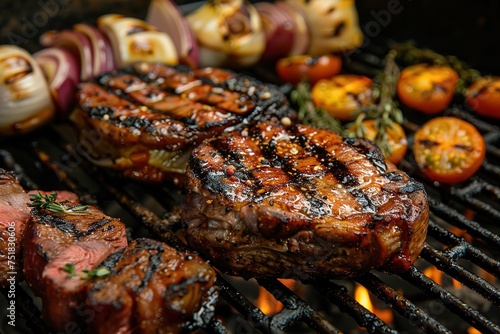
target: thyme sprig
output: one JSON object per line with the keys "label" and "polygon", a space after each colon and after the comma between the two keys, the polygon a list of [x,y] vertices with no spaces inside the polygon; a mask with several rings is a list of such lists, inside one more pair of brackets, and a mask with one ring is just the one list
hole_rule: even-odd
{"label": "thyme sprig", "polygon": [[83,215],[87,213],[83,212],[88,208],[88,205],[84,205],[69,207],[66,206],[57,201],[57,192],[53,192],[49,194],[42,194],[38,190],[38,194],[30,194],[29,197],[32,202],[27,204],[30,207],[34,207],[44,209],[51,211],[55,213],[77,215]]}
{"label": "thyme sprig", "polygon": [[393,127],[394,122],[402,124],[404,120],[403,115],[395,99],[398,79],[400,74],[400,70],[396,60],[398,54],[396,50],[391,50],[385,58],[385,66],[383,71],[374,79],[373,90],[373,96],[378,102],[361,108],[355,113],[356,117],[354,122],[347,125],[347,128],[353,129],[352,131],[346,130],[343,135],[351,137],[365,137],[366,133],[366,129],[363,124],[363,120],[368,119],[375,119],[375,125],[376,135],[374,141],[382,151],[385,156],[391,155],[391,148],[388,143],[387,130]]}
{"label": "thyme sprig", "polygon": [[291,93],[291,101],[298,106],[298,119],[304,124],[306,124],[320,128],[332,130],[340,134],[343,132],[342,125],[339,120],[321,108],[316,108],[312,100],[310,92],[311,90],[310,84],[305,81],[301,81]]}
{"label": "thyme sprig", "polygon": [[82,279],[89,280],[91,279],[105,277],[109,275],[110,273],[109,269],[105,267],[101,267],[91,270],[82,270],[82,273],[79,275],[77,275],[74,263],[67,263],[60,269],[68,273],[67,277],[70,278],[77,276],[78,276]]}

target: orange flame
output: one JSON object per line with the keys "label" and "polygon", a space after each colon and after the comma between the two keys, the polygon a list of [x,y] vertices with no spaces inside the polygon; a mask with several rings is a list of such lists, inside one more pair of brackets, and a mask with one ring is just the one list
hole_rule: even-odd
{"label": "orange flame", "polygon": [[374,306],[371,299],[369,292],[365,287],[361,285],[356,285],[354,292],[354,299],[360,304],[368,310],[373,313],[379,318],[383,321],[388,324],[392,324],[394,320],[394,316],[392,310],[379,308]]}
{"label": "orange flame", "polygon": [[481,332],[473,327],[472,326],[467,329],[467,334],[481,334]]}
{"label": "orange flame", "polygon": [[[273,295],[264,288],[259,285],[259,293],[257,299],[255,300],[255,304],[264,314],[269,316],[277,313],[281,311],[284,307],[282,303],[275,299]],[[295,291],[299,283],[299,282],[292,279],[279,279],[280,282],[293,291]]]}
{"label": "orange flame", "polygon": [[[430,266],[423,270],[423,274],[425,275],[432,280],[437,284],[443,286],[443,272],[436,267],[434,266]],[[461,289],[463,285],[463,284],[455,279],[451,278],[451,283],[453,288],[456,289]]]}

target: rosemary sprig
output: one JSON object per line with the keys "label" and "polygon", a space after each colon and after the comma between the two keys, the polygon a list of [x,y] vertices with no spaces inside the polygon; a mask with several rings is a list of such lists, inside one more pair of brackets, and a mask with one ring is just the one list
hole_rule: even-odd
{"label": "rosemary sprig", "polygon": [[30,194],[29,198],[33,202],[26,204],[30,207],[35,207],[48,210],[57,213],[63,214],[82,215],[87,214],[84,212],[88,207],[88,205],[83,205],[71,207],[67,207],[59,202],[57,202],[57,192],[53,192],[50,194],[46,194],[44,195],[39,192],[36,194]]}
{"label": "rosemary sprig", "polygon": [[78,275],[76,273],[75,265],[72,263],[68,263],[60,269],[68,273],[68,278],[78,276],[82,279],[89,280],[89,279],[105,277],[109,275],[110,271],[105,267],[101,267],[91,270],[82,270],[82,274]]}
{"label": "rosemary sprig", "polygon": [[306,124],[320,128],[332,130],[340,134],[343,130],[340,121],[321,108],[316,108],[311,98],[310,91],[311,91],[310,86],[306,81],[301,81],[291,93],[291,99],[298,107],[298,119],[304,124]]}

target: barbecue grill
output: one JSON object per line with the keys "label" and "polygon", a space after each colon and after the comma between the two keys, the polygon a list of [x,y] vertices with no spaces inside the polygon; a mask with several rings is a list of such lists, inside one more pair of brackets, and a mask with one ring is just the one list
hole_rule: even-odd
{"label": "barbecue grill", "polygon": [[[410,150],[399,167],[424,184],[429,195],[430,215],[428,235],[423,251],[414,266],[407,272],[397,275],[374,271],[352,280],[323,280],[298,282],[290,288],[277,279],[246,280],[218,273],[217,282],[220,292],[215,318],[203,331],[209,333],[363,333],[500,333],[500,169],[500,128],[490,121],[476,117],[463,105],[456,103],[444,113],[470,121],[483,135],[487,145],[487,157],[478,173],[468,181],[454,187],[430,182],[419,173]],[[147,236],[163,241],[179,249],[187,249],[179,230],[178,206],[182,200],[182,191],[171,184],[156,186],[140,184],[122,178],[112,171],[101,169],[88,162],[83,155],[72,126],[64,122],[56,123],[29,135],[0,142],[0,167],[15,172],[25,189],[70,190],[78,194],[83,201],[100,207],[109,215],[122,219],[127,225],[131,237]],[[17,320],[15,328],[7,326],[4,314],[0,330],[9,333],[49,333],[42,320],[38,301],[23,283],[19,282],[16,291]],[[345,56],[344,71],[372,76],[383,67],[383,58],[390,48],[391,40],[377,36],[359,51]],[[267,314],[255,303],[259,288],[264,288],[284,307],[276,314]],[[368,290],[374,308],[369,309],[354,297],[354,290],[361,286]],[[417,116],[410,116],[404,125],[411,145],[413,133],[423,121]],[[274,81],[268,71],[257,68],[253,74],[267,81]],[[381,315],[380,309],[391,314],[390,321]],[[3,290],[2,303],[8,298]]]}

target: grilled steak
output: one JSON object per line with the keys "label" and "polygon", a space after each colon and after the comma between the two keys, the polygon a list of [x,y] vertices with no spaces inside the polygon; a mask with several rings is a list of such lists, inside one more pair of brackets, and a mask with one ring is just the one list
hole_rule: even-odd
{"label": "grilled steak", "polygon": [[261,125],[207,141],[193,151],[186,175],[187,196],[185,201],[182,219],[188,243],[218,267],[232,274],[255,277],[268,276],[308,279],[319,277],[341,278],[355,276],[376,267],[396,273],[407,270],[417,257],[423,246],[428,224],[428,202],[423,186],[384,160],[380,150],[370,141],[363,139],[347,139],[331,132],[302,125],[293,126],[289,129],[270,123]]}
{"label": "grilled steak", "polygon": [[217,299],[217,291],[213,285],[215,277],[215,272],[210,266],[195,254],[184,252],[179,252],[163,243],[148,239],[138,239],[131,242],[112,270],[111,275],[97,282],[90,288],[86,302],[88,309],[87,313],[95,315],[89,323],[89,333],[177,333],[187,331],[192,332],[195,328],[207,323],[213,314],[213,306]]}
{"label": "grilled steak", "polygon": [[79,106],[73,114],[71,118],[82,131],[81,141],[87,148],[89,158],[97,164],[122,170],[126,176],[144,181],[161,182],[166,179],[182,181],[188,158],[192,148],[204,140],[218,135],[229,129],[235,129],[249,123],[273,119],[294,118],[294,112],[290,109],[286,97],[271,85],[265,85],[255,79],[220,69],[207,68],[194,70],[179,66],[173,67],[160,64],[140,63],[115,72],[104,74],[94,81],[81,84],[79,91]]}
{"label": "grilled steak", "polygon": [[7,279],[16,277],[19,273],[21,257],[21,239],[24,229],[29,218],[29,209],[26,204],[29,202],[28,196],[18,182],[13,174],[0,168],[0,287],[8,285]]}
{"label": "grilled steak", "polygon": [[[125,225],[121,222],[104,214],[95,207],[89,206],[85,211],[78,215],[65,213],[55,213],[46,209],[36,208],[32,209],[31,217],[25,232],[23,264],[25,280],[42,300],[43,305],[42,312],[44,320],[51,329],[62,332],[79,325],[83,314],[87,282],[78,275],[71,277],[62,268],[69,264],[74,264],[76,274],[80,274],[84,270],[91,270],[97,268],[101,262],[111,254],[127,246]],[[60,200],[61,204],[70,208],[79,204],[76,196],[68,196]]]}

